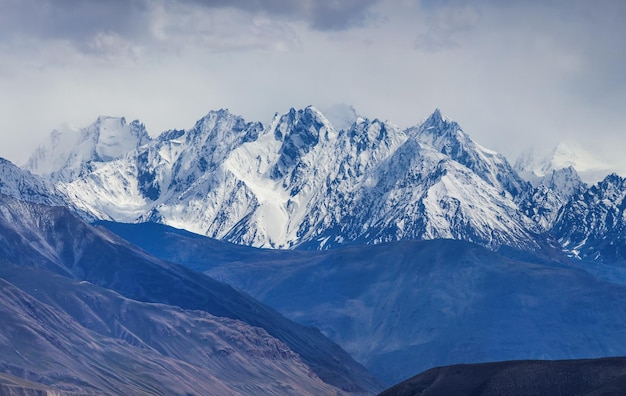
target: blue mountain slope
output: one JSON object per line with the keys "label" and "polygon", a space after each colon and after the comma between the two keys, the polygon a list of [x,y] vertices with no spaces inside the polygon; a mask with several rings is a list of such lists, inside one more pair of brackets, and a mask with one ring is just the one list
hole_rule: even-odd
{"label": "blue mountain slope", "polygon": [[[146,225],[111,225],[113,229],[125,238],[160,256],[194,267],[249,293],[294,320],[317,327],[390,385],[428,368],[449,364],[518,359],[557,359],[626,355],[626,286],[605,281],[571,265],[544,260],[539,263],[512,260],[470,243],[448,240],[410,241],[370,246],[355,246],[321,252],[293,252],[241,249],[192,234],[157,226],[148,231]],[[143,233],[143,242],[132,237]]]}
{"label": "blue mountain slope", "polygon": [[45,181],[41,177],[31,174],[30,172],[23,170],[4,158],[0,158],[0,194],[31,202],[53,205],[59,205],[64,202],[51,184]]}
{"label": "blue mountain slope", "polygon": [[381,389],[379,383],[336,344],[327,339],[315,329],[294,323],[267,306],[225,284],[181,266],[160,260],[131,245],[105,230],[99,230],[83,222],[64,208],[38,205],[3,197],[0,202],[0,262],[9,261],[22,267],[32,267],[48,271],[53,271],[67,278],[91,283],[117,292],[128,298],[147,303],[162,303],[188,310],[200,310],[212,315],[236,320],[265,330],[269,335],[282,341],[293,351],[298,354],[313,373],[329,384],[349,392],[371,393]]}
{"label": "blue mountain slope", "polygon": [[66,394],[61,390],[83,395],[104,394],[118,395],[199,394],[223,395],[244,394],[274,395],[283,392],[287,383],[296,393],[314,395],[332,393],[338,390],[319,380],[293,351],[260,328],[250,326],[240,321],[219,318],[198,310],[191,311],[168,305],[144,303],[126,298],[112,291],[36,268],[28,268],[4,263],[0,268],[0,366],[1,372],[51,386],[50,393],[37,393],[37,383],[20,384],[20,392],[0,375],[0,395]]}

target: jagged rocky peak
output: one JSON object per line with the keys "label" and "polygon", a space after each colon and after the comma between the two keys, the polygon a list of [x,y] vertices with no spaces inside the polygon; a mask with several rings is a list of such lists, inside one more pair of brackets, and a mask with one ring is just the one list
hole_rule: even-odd
{"label": "jagged rocky peak", "polygon": [[476,144],[462,129],[459,124],[442,115],[440,109],[436,109],[426,120],[416,127],[409,128],[409,132],[420,144],[428,146],[435,149],[443,154],[451,157],[461,163],[467,166],[463,161],[468,151],[475,151],[479,149],[491,157],[497,154]]}
{"label": "jagged rocky peak", "polygon": [[584,259],[588,259],[600,262],[626,262],[626,251],[623,247],[626,239],[626,179],[614,174],[610,174],[601,181],[586,189],[581,189],[562,207],[551,231],[561,244],[563,248],[574,256]]}
{"label": "jagged rocky peak", "polygon": [[220,109],[210,111],[196,122],[194,127],[189,131],[198,133],[202,132],[207,133],[215,133],[226,130],[232,130],[239,131],[243,130],[246,124],[245,120],[240,116],[233,114],[227,109]]}
{"label": "jagged rocky peak", "polygon": [[585,184],[572,165],[558,170],[553,170],[548,174],[539,179],[539,184],[543,185],[548,188],[556,192],[560,196],[567,200],[582,187],[584,187]]}
{"label": "jagged rocky peak", "polygon": [[[150,138],[146,130],[144,125],[137,120],[127,124],[124,117],[120,117],[100,116],[94,125],[93,132],[95,132],[95,159],[101,161],[109,161],[117,159],[129,152],[149,142]],[[86,140],[87,134],[83,134],[82,140]]]}
{"label": "jagged rocky peak", "polygon": [[622,204],[623,201],[626,197],[626,179],[614,173],[612,173],[605,177],[605,178],[589,188],[585,195],[587,201],[594,201],[605,207],[615,207],[619,206],[621,211],[622,210],[626,209]]}
{"label": "jagged rocky peak", "polygon": [[282,178],[293,171],[303,157],[319,144],[321,140],[327,141],[336,137],[336,132],[330,123],[319,110],[312,106],[298,110],[291,108],[289,112],[279,117],[274,127],[273,135],[275,140],[282,142],[279,152],[279,157],[271,171],[271,178],[275,180]]}
{"label": "jagged rocky peak", "polygon": [[448,155],[452,154],[453,150],[458,149],[459,138],[466,139],[468,137],[457,123],[444,116],[438,107],[433,113],[420,124],[408,129],[409,133],[413,136],[422,144],[427,145],[436,149],[444,154]]}
{"label": "jagged rocky peak", "polygon": [[616,173],[612,173],[604,178],[601,182],[596,185],[603,190],[609,190],[613,191],[616,189],[623,189],[626,182],[626,178],[622,177]]}
{"label": "jagged rocky peak", "polygon": [[169,130],[162,133],[136,155],[136,159],[140,189],[145,197],[153,201],[160,195],[160,190],[170,185],[178,191],[182,191],[186,189],[203,175],[219,166],[233,150],[245,142],[256,140],[263,129],[263,125],[258,122],[247,122],[241,116],[230,113],[228,109],[219,109],[210,111],[196,122],[192,128],[185,130]]}
{"label": "jagged rocky peak", "polygon": [[293,136],[292,140],[300,146],[311,146],[319,142],[320,132],[321,128],[334,129],[324,115],[319,110],[312,106],[308,106],[303,109],[298,109],[292,108],[285,114],[279,116],[274,131],[274,136],[276,140],[287,141],[289,136]]}
{"label": "jagged rocky peak", "polygon": [[186,140],[189,145],[203,146],[205,151],[221,153],[223,149],[230,150],[243,143],[256,140],[263,129],[263,125],[259,122],[247,122],[243,117],[233,114],[227,109],[221,109],[217,110],[212,110],[196,122],[194,127],[186,132]]}
{"label": "jagged rocky peak", "polygon": [[510,194],[514,197],[518,197],[530,187],[513,169],[506,158],[502,155],[486,148],[475,142],[462,129],[459,124],[443,116],[440,110],[436,109],[422,124],[408,129],[407,134],[421,145],[434,149],[473,171],[481,178],[502,192]]}
{"label": "jagged rocky peak", "polygon": [[400,128],[388,122],[383,122],[378,119],[370,120],[359,116],[349,129],[340,131],[337,146],[341,158],[339,168],[339,173],[345,177],[361,176],[369,170],[374,168],[391,155],[400,145],[406,141],[406,135]]}
{"label": "jagged rocky peak", "polygon": [[355,144],[359,152],[372,148],[374,149],[381,145],[389,145],[400,138],[402,140],[406,140],[406,135],[395,125],[375,119],[371,121],[367,118],[359,117],[348,131],[351,143]]}
{"label": "jagged rocky peak", "polygon": [[422,125],[428,129],[441,131],[443,126],[447,124],[457,124],[453,122],[448,118],[444,116],[439,108],[435,108],[432,114],[423,121]]}
{"label": "jagged rocky peak", "polygon": [[560,209],[571,197],[582,192],[586,188],[586,184],[582,181],[573,167],[570,166],[565,168],[554,170],[540,178],[536,178],[533,183],[534,187],[525,194],[523,198],[519,203],[520,209],[540,226],[543,231],[548,231],[553,225]]}
{"label": "jagged rocky peak", "polygon": [[434,112],[421,123],[413,127],[407,128],[407,134],[417,140],[420,144],[428,146],[437,150],[446,155],[451,155],[454,151],[458,151],[458,144],[464,140],[469,138],[457,123],[442,115],[441,111],[437,108]]}

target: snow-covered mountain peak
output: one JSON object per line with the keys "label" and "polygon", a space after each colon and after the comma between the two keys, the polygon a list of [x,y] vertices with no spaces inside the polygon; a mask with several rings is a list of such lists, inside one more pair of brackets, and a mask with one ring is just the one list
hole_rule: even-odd
{"label": "snow-covered mountain peak", "polygon": [[94,123],[85,128],[79,129],[66,128],[52,131],[47,141],[38,147],[25,165],[26,169],[34,173],[49,177],[53,180],[71,180],[80,174],[91,162],[106,162],[115,160],[150,141],[150,138],[143,124],[136,120],[127,125],[124,117],[99,116]]}
{"label": "snow-covered mountain peak", "polygon": [[598,196],[601,198],[606,198],[615,201],[617,196],[624,196],[626,189],[626,179],[614,173],[608,175],[602,180],[595,185],[589,190],[592,192],[599,192]]}
{"label": "snow-covered mountain peak", "polygon": [[282,143],[279,153],[279,157],[271,171],[271,177],[275,180],[283,178],[288,174],[293,174],[304,156],[315,148],[321,142],[327,142],[336,139],[337,133],[330,123],[319,110],[312,106],[309,106],[301,110],[290,109],[290,111],[280,117],[273,130],[273,135],[275,139],[281,141]]}
{"label": "snow-covered mountain peak", "polygon": [[610,166],[589,152],[581,143],[574,140],[560,141],[550,152],[542,153],[534,148],[530,148],[523,152],[518,158],[515,164],[515,169],[527,180],[536,185],[542,177],[548,175],[554,170],[558,170],[570,167],[574,168],[582,180],[589,183],[595,182],[601,179],[609,172]]}
{"label": "snow-covered mountain peak", "polygon": [[121,117],[116,116],[100,115],[93,124],[98,125],[102,128],[107,128],[107,126],[115,128],[118,124],[121,128],[126,125],[126,121],[125,117],[121,116]]}
{"label": "snow-covered mountain peak", "polygon": [[212,110],[196,122],[194,127],[188,133],[188,140],[200,139],[203,143],[209,141],[225,138],[231,140],[225,135],[232,134],[239,136],[243,132],[251,134],[248,136],[244,136],[244,140],[248,141],[255,140],[258,136],[258,132],[263,126],[259,123],[254,123],[262,126],[251,131],[248,127],[248,123],[240,116],[232,114],[226,109],[220,109],[218,110]]}
{"label": "snow-covered mountain peak", "polygon": [[219,123],[231,122],[236,122],[240,117],[231,113],[228,109],[223,108],[216,110],[211,110],[205,115],[198,120],[196,122],[193,129],[210,129],[214,128]]}
{"label": "snow-covered mountain peak", "polygon": [[[100,116],[94,125],[98,127],[92,129],[97,133],[95,147],[95,156],[94,160],[105,162],[117,159],[151,140],[146,130],[144,125],[137,120],[127,124],[124,117],[110,117]],[[82,134],[85,139],[87,134]]]}
{"label": "snow-covered mountain peak", "polygon": [[500,191],[509,193],[514,197],[518,196],[527,188],[526,184],[512,168],[505,157],[476,143],[462,129],[459,124],[443,116],[440,110],[436,109],[421,125],[407,129],[407,134],[421,145],[432,148],[471,170],[484,180]]}
{"label": "snow-covered mountain peak", "polygon": [[421,145],[425,145],[435,149],[443,154],[458,157],[465,148],[469,148],[474,149],[478,147],[461,128],[459,124],[443,116],[439,109],[435,109],[435,111],[419,125],[412,127],[407,130],[408,134],[418,141]]}
{"label": "snow-covered mountain peak", "polygon": [[358,157],[358,162],[360,166],[369,167],[369,165],[377,164],[382,160],[394,152],[396,148],[406,141],[407,135],[396,126],[390,123],[381,121],[378,119],[370,120],[366,118],[359,117],[356,121],[345,133],[348,138],[350,147],[344,150],[354,150],[354,155]]}
{"label": "snow-covered mountain peak", "polygon": [[299,109],[291,108],[287,113],[274,117],[277,119],[276,124],[274,127],[274,134],[277,139],[282,140],[289,134],[299,134],[303,132],[303,129],[309,129],[312,134],[314,129],[318,130],[323,127],[327,130],[331,130],[335,131],[335,128],[322,112],[313,106],[308,106],[303,109]]}
{"label": "snow-covered mountain peak", "polygon": [[623,248],[626,237],[626,179],[614,173],[586,189],[580,189],[560,210],[551,232],[559,241],[564,249],[576,257],[602,262],[624,262],[626,255]]}
{"label": "snow-covered mountain peak", "polygon": [[[419,126],[404,130],[386,121],[357,117],[348,129],[337,130],[323,113],[311,106],[276,115],[267,127],[248,121],[223,109],[209,112],[190,129],[168,131],[119,160],[104,163],[59,187],[80,208],[98,218],[129,222],[150,220],[236,243],[275,248],[325,248],[356,241],[372,243],[402,239],[416,239],[443,237],[464,238],[495,248],[500,245],[529,246],[534,227],[529,219],[516,212],[516,199],[527,186],[512,169],[504,157],[475,143],[456,123],[446,118],[437,110]],[[496,236],[487,229],[498,229]]]}
{"label": "snow-covered mountain peak", "polygon": [[[549,164],[554,168],[564,168],[576,165],[581,160],[579,156],[576,152],[572,147],[571,143],[565,141],[561,141],[554,149],[552,153],[552,158]],[[587,153],[583,153],[583,157],[584,155]]]}
{"label": "snow-covered mountain peak", "polygon": [[583,183],[573,166],[569,166],[556,170],[554,170],[540,179],[542,184],[547,187],[556,192],[561,196],[567,199],[574,194]]}
{"label": "snow-covered mountain peak", "polygon": [[439,108],[436,108],[430,116],[428,117],[419,125],[422,132],[429,131],[436,135],[444,133],[448,133],[452,130],[459,130],[460,128],[457,123],[453,121],[449,118],[444,115]]}
{"label": "snow-covered mountain peak", "polygon": [[533,189],[527,192],[520,203],[520,207],[525,214],[532,219],[545,231],[549,230],[554,223],[561,207],[573,196],[586,187],[573,167],[569,167],[551,171],[551,172],[541,177],[536,176],[532,179]]}
{"label": "snow-covered mountain peak", "polygon": [[368,144],[373,144],[376,142],[380,142],[390,138],[394,135],[401,133],[404,135],[398,128],[388,123],[380,121],[379,119],[370,120],[366,118],[359,117],[348,131],[349,136],[357,143],[357,147],[362,150],[366,148]]}

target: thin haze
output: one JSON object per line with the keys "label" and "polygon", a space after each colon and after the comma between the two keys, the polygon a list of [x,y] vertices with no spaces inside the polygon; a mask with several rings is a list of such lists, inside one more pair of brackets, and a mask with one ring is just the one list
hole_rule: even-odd
{"label": "thin haze", "polygon": [[403,127],[417,124],[438,107],[481,144],[506,154],[512,162],[521,150],[532,145],[549,149],[562,139],[577,140],[606,161],[623,164],[621,149],[625,146],[626,58],[626,2],[618,0],[499,1],[427,0],[302,0],[214,0],[0,0],[0,155],[21,164],[52,129],[67,125],[85,127],[101,115],[121,115],[144,122],[152,136],[170,128],[188,128],[211,109],[226,108],[251,120],[266,122],[275,114],[311,104],[323,108],[339,103],[351,104],[363,116],[389,120]]}

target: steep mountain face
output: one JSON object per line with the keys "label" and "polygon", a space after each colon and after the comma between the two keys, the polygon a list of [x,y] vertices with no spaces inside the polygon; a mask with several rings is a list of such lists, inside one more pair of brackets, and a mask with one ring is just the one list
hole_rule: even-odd
{"label": "steep mountain face", "polygon": [[107,117],[101,116],[91,125],[80,130],[66,129],[53,131],[45,144],[37,148],[24,167],[31,172],[49,177],[52,181],[71,181],[83,174],[92,171],[98,163],[111,161],[119,158],[151,140],[143,124],[136,120],[127,125],[124,117]]}
{"label": "steep mountain face", "polygon": [[[102,301],[101,308],[107,312],[83,313],[72,303],[63,302],[69,292],[62,287],[55,298],[47,293],[37,294],[38,289],[64,283],[56,278],[46,282],[54,273],[69,280],[82,281],[112,290],[138,302],[167,304],[185,310],[199,311],[233,321],[222,321],[232,332],[222,336],[236,344],[241,337],[242,344],[235,351],[250,345],[258,342],[260,346],[242,355],[234,355],[228,387],[241,379],[238,390],[250,385],[268,393],[279,392],[278,386],[296,389],[306,389],[308,385],[297,378],[305,370],[314,387],[346,392],[371,394],[380,389],[377,381],[338,346],[327,339],[316,330],[290,321],[263,304],[223,283],[180,266],[159,260],[102,229],[98,230],[78,219],[63,207],[51,207],[33,204],[4,197],[0,202],[0,261],[14,263],[20,267],[48,273],[32,279],[28,293],[46,304],[58,305],[82,325],[90,323],[110,337],[107,328],[115,329],[115,325],[101,316],[114,319],[115,311],[106,311],[109,304],[118,305],[114,300]],[[155,319],[156,313],[151,309],[144,314],[150,315],[156,328],[147,327],[148,334],[139,334],[144,322],[140,315],[132,318],[136,330],[114,334],[127,342],[144,344],[169,358],[181,359],[185,351],[198,351],[202,356],[191,359],[204,359],[204,350],[197,343],[203,338],[188,340],[175,336],[185,331],[185,320],[195,324],[200,313],[162,314],[173,319]],[[268,358],[273,347],[276,352],[276,365],[269,365],[268,370],[278,370],[273,373],[263,370],[252,361],[256,352]],[[20,283],[13,277],[11,269],[1,277],[22,289],[26,289],[26,283]],[[146,340],[154,335],[151,330],[173,337],[172,343],[162,339]],[[260,384],[265,376],[278,380],[264,389]],[[228,366],[224,362],[223,371],[228,378]],[[248,377],[234,378],[232,373],[239,373]],[[186,358],[182,364],[196,364]],[[224,346],[228,356],[230,350],[227,342]],[[87,296],[87,303],[92,305],[91,297]],[[104,366],[116,372],[116,367]],[[219,373],[207,367],[209,373]],[[211,318],[207,322],[214,322],[219,319]],[[298,358],[305,365],[299,367]],[[231,326],[235,321],[241,325]]]}
{"label": "steep mountain face", "polygon": [[[169,220],[172,224],[185,223],[194,231],[223,227],[213,217],[222,212],[222,217],[235,216],[228,214],[228,204],[238,198],[237,193],[242,190],[245,199],[245,187],[219,166],[234,148],[257,136],[261,125],[257,123],[245,123],[241,117],[234,116],[223,110],[211,112],[196,123],[195,127],[187,131],[174,130],[165,132],[135,154],[104,164],[97,169],[69,183],[60,183],[59,188],[80,208],[100,219],[114,219],[118,221],[129,222],[147,219],[161,221]],[[215,200],[215,196],[220,197],[231,192],[234,196]],[[206,210],[206,215],[198,216]]]}
{"label": "steep mountain face", "polygon": [[626,179],[612,173],[603,180],[587,189],[581,190],[576,194],[564,205],[555,222],[552,232],[566,250],[574,256],[585,260],[603,262],[626,262]]}
{"label": "steep mountain face", "polygon": [[61,181],[57,185],[74,207],[94,218],[124,222],[156,221],[234,243],[263,247],[321,249],[357,242],[376,243],[393,240],[447,238],[463,239],[496,249],[503,245],[534,250],[543,243],[537,233],[542,230],[517,207],[529,185],[518,177],[504,157],[473,142],[457,124],[444,118],[438,110],[419,126],[403,131],[390,123],[358,117],[350,127],[338,130],[314,107],[278,114],[266,129],[260,123],[249,123],[225,110],[212,111],[188,131],[168,131],[126,156],[101,163],[72,180]]}
{"label": "steep mountain face", "polygon": [[508,259],[477,245],[451,240],[409,241],[317,251],[254,249],[213,240],[194,234],[154,224],[111,224],[104,225],[154,254],[189,266],[242,289],[296,321],[315,326],[349,352],[387,384],[391,385],[422,370],[448,364],[519,359],[558,359],[615,356],[626,354],[626,343],[621,335],[626,328],[626,286],[597,278],[570,263],[533,262]]}
{"label": "steep mountain face", "polygon": [[524,214],[536,222],[545,233],[551,230],[560,210],[566,202],[576,194],[587,188],[586,184],[582,181],[573,167],[569,167],[557,170],[553,170],[549,173],[535,180],[535,186],[522,195],[519,205]]}
{"label": "steep mountain face", "polygon": [[0,158],[0,194],[30,202],[52,205],[59,205],[63,203],[63,200],[57,192],[52,184],[37,176],[31,174],[30,172],[23,170],[7,160]]}
{"label": "steep mountain face", "polygon": [[357,191],[357,199],[345,218],[338,222],[338,227],[329,229],[319,237],[328,243],[333,242],[337,244],[348,241],[376,243],[408,239],[431,239],[446,238],[466,240],[496,249],[503,245],[514,246],[531,250],[539,249],[534,224],[519,212],[514,201],[466,167],[428,146],[421,145],[416,139],[409,138],[395,152],[366,178],[362,189]]}
{"label": "steep mountain face", "polygon": [[527,182],[523,181],[513,169],[504,156],[481,146],[469,138],[457,123],[444,118],[438,108],[426,121],[419,126],[409,130],[409,134],[414,134],[417,141],[423,145],[431,147],[473,171],[476,175],[501,192],[507,193],[516,198],[528,189]]}
{"label": "steep mountain face", "polygon": [[540,178],[536,185],[542,185],[548,188],[565,201],[570,198],[582,188],[586,187],[586,185],[581,179],[575,169],[571,165],[569,167],[553,170]]}

